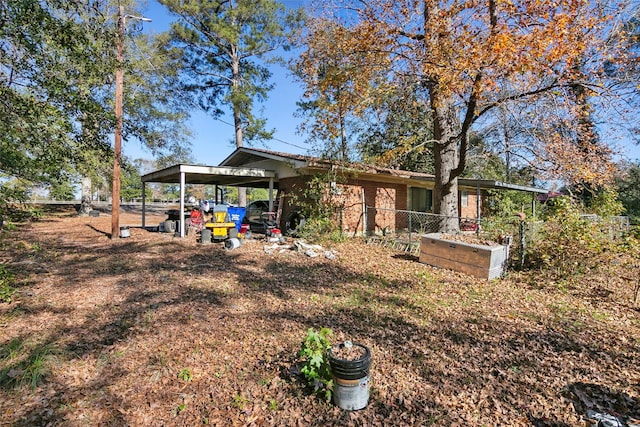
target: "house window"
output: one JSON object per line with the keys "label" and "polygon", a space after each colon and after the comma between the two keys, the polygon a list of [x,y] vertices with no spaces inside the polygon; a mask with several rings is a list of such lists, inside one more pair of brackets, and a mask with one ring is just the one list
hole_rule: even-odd
{"label": "house window", "polygon": [[461,206],[464,207],[468,207],[468,192],[466,191],[461,191]]}
{"label": "house window", "polygon": [[432,190],[423,188],[410,187],[409,197],[410,196],[408,209],[412,211],[425,212],[432,212]]}

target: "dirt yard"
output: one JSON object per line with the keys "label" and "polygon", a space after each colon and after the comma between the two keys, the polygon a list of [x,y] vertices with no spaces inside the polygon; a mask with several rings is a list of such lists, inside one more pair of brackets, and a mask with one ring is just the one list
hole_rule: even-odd
{"label": "dirt yard", "polygon": [[[393,425],[422,426],[582,426],[588,411],[640,418],[640,313],[631,303],[632,290],[614,266],[577,284],[549,283],[541,275],[511,274],[506,279],[488,282],[422,265],[414,258],[355,240],[333,245],[335,260],[284,250],[266,254],[263,241],[254,240],[228,252],[220,244],[200,245],[192,235],[184,239],[132,227],[141,223],[138,213],[121,213],[120,225],[130,225],[131,238],[110,240],[111,218],[107,215],[83,218],[62,212],[0,234],[0,263],[15,276],[16,292],[11,303],[0,303],[0,426],[230,426]],[[314,396],[301,380],[298,350],[309,327],[333,329],[335,343],[347,339],[367,345],[372,353],[370,400],[365,410],[346,412]],[[147,218],[147,225],[157,225],[165,216],[157,214]]]}

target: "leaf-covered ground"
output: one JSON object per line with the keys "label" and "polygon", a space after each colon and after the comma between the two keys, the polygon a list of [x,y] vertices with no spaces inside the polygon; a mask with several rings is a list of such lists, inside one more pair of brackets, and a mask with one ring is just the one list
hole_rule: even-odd
{"label": "leaf-covered ground", "polygon": [[[82,218],[58,214],[1,234],[0,262],[15,273],[17,292],[10,304],[0,303],[0,424],[13,426],[290,425],[458,425],[462,426],[583,425],[587,409],[640,418],[640,312],[632,306],[632,284],[620,278],[615,264],[576,283],[548,283],[543,275],[510,274],[506,279],[489,282],[419,264],[416,257],[401,255],[356,239],[333,246],[337,259],[311,258],[292,251],[265,253],[262,241],[254,240],[231,252],[218,245],[199,245],[192,236],[184,239],[131,227],[131,238],[110,241],[110,216]],[[297,354],[308,327],[334,329],[334,342],[350,339],[367,345],[372,351],[370,401],[365,410],[346,412],[311,395],[300,378]],[[140,215],[121,214],[121,224],[140,224]],[[147,221],[156,225],[165,216],[155,216]]]}

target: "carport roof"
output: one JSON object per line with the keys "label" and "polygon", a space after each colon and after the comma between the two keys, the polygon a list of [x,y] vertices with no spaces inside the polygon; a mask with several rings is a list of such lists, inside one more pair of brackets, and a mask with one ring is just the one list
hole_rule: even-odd
{"label": "carport roof", "polygon": [[146,174],[141,177],[142,182],[173,183],[180,183],[180,177],[184,172],[185,178],[185,183],[192,184],[203,184],[233,186],[267,187],[270,180],[276,178],[276,173],[265,169],[222,166],[207,166],[197,165],[179,164],[167,168]]}

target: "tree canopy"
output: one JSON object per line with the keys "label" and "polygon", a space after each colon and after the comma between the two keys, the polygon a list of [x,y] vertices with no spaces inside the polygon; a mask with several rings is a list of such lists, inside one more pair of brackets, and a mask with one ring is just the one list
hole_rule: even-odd
{"label": "tree canopy", "polygon": [[621,202],[625,209],[625,213],[630,217],[632,222],[636,224],[640,224],[640,161],[625,163],[620,164],[619,171],[616,177],[616,188]]}
{"label": "tree canopy", "polygon": [[[0,4],[0,174],[7,179],[1,190],[6,194],[19,180],[26,184],[17,187],[24,188],[41,183],[55,184],[56,189],[69,188],[77,175],[90,175],[93,179],[106,178],[98,173],[107,169],[100,166],[114,162],[110,136],[115,124],[113,109],[113,77],[116,69],[115,46],[116,35],[115,8],[109,1],[69,2],[58,0],[8,0]],[[171,93],[166,91],[165,80],[172,75],[154,53],[153,41],[132,29],[127,30],[125,72],[126,77],[124,139],[136,140],[156,153],[171,151],[184,144],[185,131],[183,125],[187,111]],[[11,199],[23,199],[27,193],[10,191]]]}
{"label": "tree canopy", "polygon": [[[235,145],[240,148],[247,142],[269,138],[274,132],[266,129],[266,119],[255,114],[253,102],[265,100],[273,86],[270,81],[271,73],[265,64],[276,59],[275,53],[278,49],[287,47],[289,33],[301,23],[302,16],[300,11],[287,10],[282,3],[272,0],[221,0],[206,2],[185,2],[178,0],[158,0],[180,18],[172,24],[170,33],[165,36],[167,56],[173,60],[181,74],[181,81],[177,87],[193,96],[199,106],[215,118],[220,118],[228,107],[231,111],[235,133]],[[242,192],[240,203],[246,205],[246,195]]]}
{"label": "tree canopy", "polygon": [[[554,108],[536,116],[542,130],[535,135],[540,145],[536,152],[554,176],[603,183],[611,176],[610,150],[598,142],[586,147],[576,138],[578,109],[571,91],[577,84],[591,92],[598,87],[597,79],[581,80],[585,75],[597,78],[598,64],[604,63],[602,54],[610,9],[598,2],[566,0],[551,2],[513,2],[498,0],[456,2],[400,0],[374,0],[369,2],[339,1],[336,7],[328,4],[317,4],[323,13],[311,21],[303,38],[305,51],[296,64],[310,95],[325,91],[326,87],[349,87],[349,94],[340,98],[339,109],[361,115],[369,108],[380,106],[387,93],[407,81],[407,75],[422,85],[431,113],[423,115],[430,123],[436,180],[434,192],[434,211],[447,218],[440,227],[445,231],[458,229],[457,178],[465,171],[471,128],[496,107],[528,100],[528,113],[546,103]],[[337,61],[342,64],[329,79],[319,71]],[[328,109],[326,116],[331,117],[336,111]]]}
{"label": "tree canopy", "polygon": [[266,120],[254,114],[254,101],[264,101],[273,87],[270,81],[271,73],[265,64],[276,59],[275,52],[279,49],[287,46],[288,32],[300,24],[301,15],[297,12],[287,11],[280,2],[269,0],[249,0],[201,2],[184,2],[176,0],[159,0],[171,12],[180,18],[172,24],[170,33],[165,35],[166,54],[175,61],[182,79],[178,86],[195,98],[199,106],[216,118],[224,114],[225,108],[229,107],[233,115],[236,132],[235,145],[241,147],[245,138],[249,141],[268,137],[272,134],[265,129]]}
{"label": "tree canopy", "polygon": [[[112,34],[104,27],[96,33],[96,20],[82,22],[81,18],[89,11],[78,4],[54,1],[42,2],[31,0],[9,0],[0,6],[0,112],[0,171],[6,175],[39,182],[49,179],[59,179],[82,161],[82,152],[109,150],[105,140],[112,118],[105,106],[104,75],[113,69],[113,57],[103,46]],[[98,89],[90,83],[102,80]]]}

